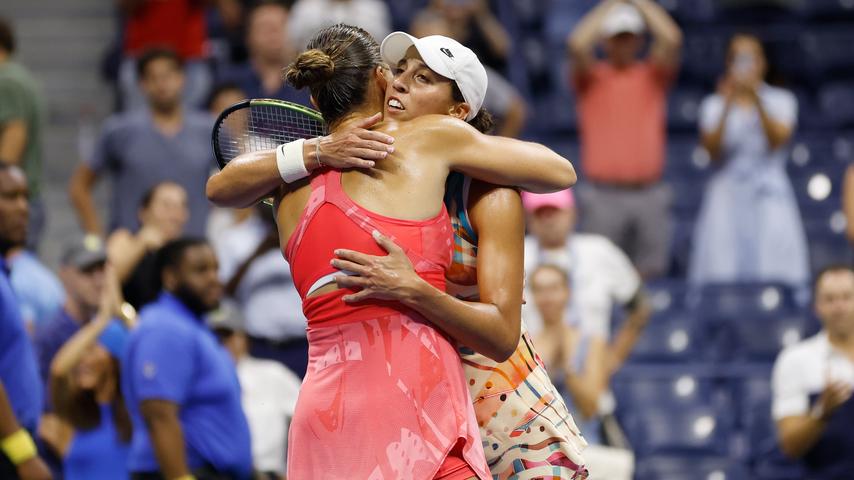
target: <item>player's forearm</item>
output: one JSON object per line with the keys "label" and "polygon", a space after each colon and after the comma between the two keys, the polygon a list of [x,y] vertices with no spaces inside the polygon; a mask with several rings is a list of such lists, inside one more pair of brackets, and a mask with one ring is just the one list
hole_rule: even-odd
{"label": "player's forearm", "polygon": [[276,162],[276,149],[261,151],[245,153],[237,157],[230,162],[219,172],[209,178],[206,187],[207,198],[213,203],[221,207],[240,208],[248,208],[267,196],[271,196],[273,191],[283,184]]}
{"label": "player's forearm", "polygon": [[778,432],[781,450],[789,457],[797,459],[806,454],[818,441],[825,429],[825,421],[809,416],[799,416],[797,417],[789,417],[784,419],[778,423]]}
{"label": "player's forearm", "polygon": [[[511,326],[520,324],[520,311],[504,311],[495,304],[462,301],[422,281],[411,292],[402,302],[419,313],[460,343],[498,362],[503,362],[515,351],[519,338],[518,328],[514,331]],[[515,321],[507,316],[516,315]]]}

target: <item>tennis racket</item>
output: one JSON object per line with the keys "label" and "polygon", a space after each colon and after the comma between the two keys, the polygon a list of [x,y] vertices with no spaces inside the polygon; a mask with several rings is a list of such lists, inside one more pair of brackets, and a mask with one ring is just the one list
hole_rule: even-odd
{"label": "tennis racket", "polygon": [[284,143],[326,135],[326,125],[320,113],[312,109],[290,102],[272,99],[253,99],[240,102],[224,110],[217,118],[212,133],[212,143],[215,156],[221,169],[237,156],[245,153],[273,149]]}

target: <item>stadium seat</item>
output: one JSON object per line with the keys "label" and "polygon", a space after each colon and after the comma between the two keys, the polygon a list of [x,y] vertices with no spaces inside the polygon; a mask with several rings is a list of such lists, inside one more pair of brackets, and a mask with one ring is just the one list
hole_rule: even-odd
{"label": "stadium seat", "polygon": [[758,314],[770,314],[795,310],[798,305],[794,291],[789,286],[772,282],[741,282],[735,283],[708,284],[697,288],[688,294],[689,306],[702,316],[744,318]]}
{"label": "stadium seat", "polygon": [[664,279],[652,280],[645,285],[646,294],[651,305],[654,311],[658,313],[683,309],[685,308],[685,298],[688,287],[685,281],[680,279],[673,278],[671,279]]}
{"label": "stadium seat", "polygon": [[677,408],[673,405],[652,405],[644,403],[624,418],[623,425],[633,447],[640,456],[663,454],[723,455],[728,453],[727,439],[730,430],[727,417],[711,406],[681,406]]}
{"label": "stadium seat", "polygon": [[821,19],[834,20],[838,20],[842,18],[854,18],[854,4],[845,0],[810,0],[808,1],[796,2],[796,12],[808,20],[817,20]]}
{"label": "stadium seat", "polygon": [[854,43],[854,31],[848,26],[835,26],[824,25],[814,27],[800,35],[800,42],[804,53],[805,67],[804,71],[812,74],[818,79],[827,77],[828,74],[836,72],[850,72],[854,67],[854,58],[851,54],[850,46]]}
{"label": "stadium seat", "polygon": [[673,138],[672,135],[667,144],[667,161],[665,169],[665,178],[670,181],[694,181],[698,182],[705,181],[711,173],[710,166],[711,164],[709,155],[697,142],[696,135],[688,139]]}
{"label": "stadium seat", "polygon": [[831,264],[852,264],[854,261],[854,249],[848,241],[844,234],[817,230],[808,227],[807,232],[807,236],[809,244],[810,262],[812,270],[814,273]]}
{"label": "stadium seat", "polygon": [[668,182],[672,192],[672,203],[671,208],[675,217],[683,219],[692,219],[696,218],[702,203],[705,184],[705,178],[686,179],[677,180],[673,179]]}
{"label": "stadium seat", "polygon": [[716,78],[724,68],[727,43],[731,34],[727,29],[715,28],[693,28],[685,32],[682,57],[683,65],[682,69],[684,74],[699,81],[708,82],[710,78]]}
{"label": "stadium seat", "polygon": [[[818,95],[818,101],[824,117],[836,127],[850,127],[854,126],[854,83],[850,82],[835,82],[822,87]],[[850,42],[854,42],[854,34],[846,40]],[[854,55],[850,55],[850,50],[848,50],[849,56],[854,57]],[[854,64],[854,59],[852,59],[852,64]]]}
{"label": "stadium seat", "polygon": [[639,460],[636,470],[636,478],[641,479],[670,480],[747,480],[751,478],[747,466],[726,457],[713,457],[653,456]]}
{"label": "stadium seat", "polygon": [[696,336],[695,322],[691,320],[689,312],[670,310],[665,312],[654,314],[635,345],[629,360],[631,362],[683,362],[695,359],[702,345]]}
{"label": "stadium seat", "polygon": [[721,344],[728,346],[730,360],[735,362],[742,361],[767,363],[771,364],[779,353],[784,347],[797,342],[814,334],[817,330],[817,324],[809,317],[799,312],[795,311],[790,313],[780,312],[743,318],[733,317],[726,317],[722,322]]}
{"label": "stadium seat", "polygon": [[769,402],[755,405],[750,416],[750,422],[747,426],[748,436],[748,443],[750,447],[750,463],[752,467],[752,478],[759,480],[801,480],[806,478],[802,467],[797,463],[790,460],[783,455],[779,448],[774,422],[771,415],[771,406]]}
{"label": "stadium seat", "polygon": [[[712,381],[704,368],[696,368],[683,364],[678,366],[660,364],[641,367],[631,365],[624,367],[614,379],[612,389],[617,398],[622,415],[630,415],[653,407],[682,409],[692,407],[707,406],[716,399]],[[726,404],[727,400],[722,394],[718,401],[722,404]]]}
{"label": "stadium seat", "polygon": [[685,131],[696,131],[698,123],[698,116],[700,104],[705,95],[702,91],[693,89],[676,89],[670,94],[667,105],[668,107],[668,127],[670,130]]}

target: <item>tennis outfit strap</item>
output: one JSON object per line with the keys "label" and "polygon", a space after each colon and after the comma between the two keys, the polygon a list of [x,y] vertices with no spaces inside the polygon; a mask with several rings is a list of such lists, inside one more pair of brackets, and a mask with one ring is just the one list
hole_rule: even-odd
{"label": "tennis outfit strap", "polygon": [[311,189],[311,193],[306,206],[301,216],[300,221],[296,229],[293,233],[287,245],[285,253],[288,261],[293,261],[297,246],[300,245],[307,228],[317,211],[326,201],[326,183],[324,179],[326,173],[322,172],[313,176],[310,183]]}

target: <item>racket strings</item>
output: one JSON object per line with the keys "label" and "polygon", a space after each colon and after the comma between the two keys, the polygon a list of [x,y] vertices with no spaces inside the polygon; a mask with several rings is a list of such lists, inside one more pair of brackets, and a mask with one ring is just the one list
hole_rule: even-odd
{"label": "racket strings", "polygon": [[324,135],[326,131],[324,123],[301,112],[280,106],[270,105],[251,105],[250,107],[236,110],[223,119],[216,141],[223,161],[227,163],[239,155],[245,153],[273,149],[284,143],[290,142],[298,139],[306,139]]}

